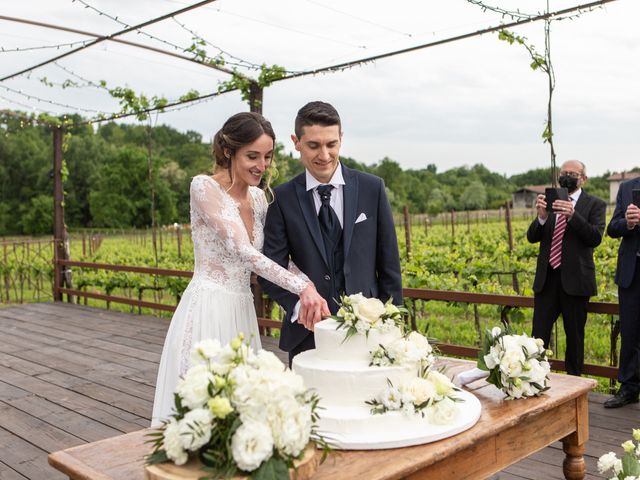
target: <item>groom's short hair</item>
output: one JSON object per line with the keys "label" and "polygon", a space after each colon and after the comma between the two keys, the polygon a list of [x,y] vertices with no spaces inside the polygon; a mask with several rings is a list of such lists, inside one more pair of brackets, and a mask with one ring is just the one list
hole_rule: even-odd
{"label": "groom's short hair", "polygon": [[342,130],[340,117],[336,109],[331,104],[320,101],[314,101],[308,103],[298,111],[295,121],[295,134],[299,139],[303,134],[303,127],[315,125],[328,126],[338,125],[341,133]]}

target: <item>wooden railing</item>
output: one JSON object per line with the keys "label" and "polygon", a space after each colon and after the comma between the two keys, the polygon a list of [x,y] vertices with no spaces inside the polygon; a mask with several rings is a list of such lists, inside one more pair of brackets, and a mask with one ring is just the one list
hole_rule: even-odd
{"label": "wooden railing", "polygon": [[[411,302],[420,301],[441,301],[477,304],[499,305],[503,307],[501,316],[504,320],[510,308],[533,308],[535,302],[532,297],[435,290],[427,289],[404,288],[403,297]],[[72,267],[147,274],[151,275],[185,277],[189,278],[193,276],[193,271],[188,271],[96,263],[65,260],[56,260],[56,268],[65,269]],[[93,299],[170,312],[174,312],[177,306],[69,288],[58,285],[54,285],[54,299],[56,293],[68,295],[68,299],[74,296]],[[617,378],[616,347],[619,331],[614,328],[611,334],[611,366],[586,364],[582,373],[612,379]],[[259,285],[252,276],[252,286],[259,327],[263,329],[280,328],[281,322],[264,317],[267,310]],[[445,354],[469,358],[477,357],[479,349],[474,347],[437,343],[438,349]],[[587,312],[600,314],[619,315],[619,305],[611,303],[589,302]],[[566,371],[563,360],[552,359],[552,369]],[[415,326],[415,316],[411,323]]]}

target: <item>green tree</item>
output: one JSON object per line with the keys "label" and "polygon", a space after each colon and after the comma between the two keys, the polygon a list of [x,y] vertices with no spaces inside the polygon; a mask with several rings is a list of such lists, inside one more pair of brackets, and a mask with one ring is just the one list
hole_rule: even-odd
{"label": "green tree", "polygon": [[460,206],[466,210],[475,210],[484,209],[487,204],[487,194],[485,186],[479,181],[473,181],[464,190],[460,198]]}

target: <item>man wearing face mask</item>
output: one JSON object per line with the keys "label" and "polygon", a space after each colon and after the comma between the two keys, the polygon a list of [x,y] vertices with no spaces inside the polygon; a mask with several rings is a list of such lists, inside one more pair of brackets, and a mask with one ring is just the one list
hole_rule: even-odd
{"label": "man wearing face mask", "polygon": [[596,295],[596,284],[593,251],[601,242],[605,226],[606,202],[581,190],[587,179],[585,164],[576,160],[569,160],[562,164],[559,177],[559,185],[568,189],[569,200],[554,200],[552,214],[546,210],[547,203],[544,195],[539,195],[536,202],[537,218],[531,223],[526,236],[530,243],[540,242],[540,247],[534,284],[534,308],[532,336],[542,339],[548,349],[553,325],[561,313],[566,339],[565,368],[570,375],[581,375],[584,362],[584,332],[587,316],[587,306],[590,296]]}

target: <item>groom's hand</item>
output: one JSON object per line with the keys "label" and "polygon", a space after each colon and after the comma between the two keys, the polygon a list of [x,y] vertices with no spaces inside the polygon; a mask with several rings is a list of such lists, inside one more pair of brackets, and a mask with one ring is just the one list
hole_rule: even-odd
{"label": "groom's hand", "polygon": [[330,313],[325,299],[320,296],[312,283],[309,283],[307,287],[300,293],[300,309],[298,318],[298,322],[305,326],[309,330],[313,331],[315,323],[316,323],[322,320],[323,315],[329,315]]}

